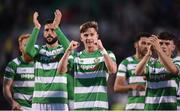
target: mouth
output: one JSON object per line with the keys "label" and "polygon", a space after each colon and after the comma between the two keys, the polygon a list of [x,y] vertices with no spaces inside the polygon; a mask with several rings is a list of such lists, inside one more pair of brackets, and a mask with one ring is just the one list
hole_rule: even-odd
{"label": "mouth", "polygon": [[49,41],[51,41],[53,38],[54,37],[48,36],[46,39]]}

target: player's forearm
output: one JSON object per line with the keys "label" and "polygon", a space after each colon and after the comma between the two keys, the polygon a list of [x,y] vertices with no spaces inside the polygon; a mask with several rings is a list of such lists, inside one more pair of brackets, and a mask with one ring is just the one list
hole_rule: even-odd
{"label": "player's forearm", "polygon": [[168,57],[165,53],[164,55],[164,52],[160,50],[159,52],[158,50],[158,55],[162,63],[164,64],[165,68],[173,74],[178,74],[179,71],[175,64],[172,62],[172,58]]}
{"label": "player's forearm", "polygon": [[5,98],[9,103],[10,104],[12,104],[14,100],[12,96],[12,94],[10,89],[11,88],[5,85],[3,87],[3,94]]}
{"label": "player's forearm", "polygon": [[61,30],[60,28],[56,28],[55,31],[57,35],[58,39],[62,45],[65,50],[67,49],[70,43],[70,42]]}
{"label": "player's forearm", "polygon": [[124,93],[128,93],[128,91],[132,90],[130,86],[130,85],[125,86],[119,85],[115,85],[114,87],[114,91],[117,92]]}
{"label": "player's forearm", "polygon": [[33,30],[31,35],[28,41],[26,46],[25,51],[29,56],[34,57],[36,56],[37,52],[37,51],[34,46],[37,39],[39,33],[39,29],[35,27]]}
{"label": "player's forearm", "polygon": [[117,69],[117,64],[112,60],[108,54],[105,54],[103,55],[104,57],[105,64],[107,68],[109,73],[112,74],[116,73]]}
{"label": "player's forearm", "polygon": [[59,73],[62,74],[67,72],[68,70],[67,66],[68,64],[68,57],[70,56],[71,52],[72,51],[67,50],[66,51],[61,59],[59,63],[58,70]]}
{"label": "player's forearm", "polygon": [[144,72],[146,67],[146,65],[148,61],[150,58],[150,56],[149,55],[145,55],[142,59],[137,65],[135,69],[135,75],[142,75],[146,72]]}

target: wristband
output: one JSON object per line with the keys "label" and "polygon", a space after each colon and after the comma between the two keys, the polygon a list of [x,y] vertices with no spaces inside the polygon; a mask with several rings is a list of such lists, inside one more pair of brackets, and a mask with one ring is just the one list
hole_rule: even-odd
{"label": "wristband", "polygon": [[106,50],[104,49],[99,52],[103,55],[107,55],[108,54]]}

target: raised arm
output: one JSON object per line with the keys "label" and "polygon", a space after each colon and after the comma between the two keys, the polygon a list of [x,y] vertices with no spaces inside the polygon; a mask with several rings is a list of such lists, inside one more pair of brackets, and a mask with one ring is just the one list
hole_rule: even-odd
{"label": "raised arm", "polygon": [[98,40],[97,43],[98,47],[104,58],[105,64],[108,70],[108,73],[112,74],[116,73],[117,69],[117,65],[115,61],[113,61],[111,57],[109,55],[106,50],[103,46],[101,40]]}
{"label": "raised arm", "polygon": [[167,56],[163,51],[159,43],[159,39],[155,36],[150,38],[151,43],[155,49],[157,53],[159,58],[164,65],[166,69],[172,73],[172,74],[176,74],[177,75],[179,70],[178,69],[174,63],[173,62],[172,58]]}
{"label": "raised arm", "polygon": [[77,48],[79,45],[79,43],[75,41],[71,41],[71,44],[70,42],[69,46],[65,52],[59,63],[58,68],[59,69],[57,69],[60,74],[66,73],[68,70],[68,66],[67,68],[68,64],[68,59],[73,50]]}
{"label": "raised arm", "polygon": [[25,51],[28,55],[32,57],[32,58],[36,56],[38,52],[37,49],[36,50],[34,46],[38,36],[39,32],[41,26],[38,20],[37,21],[38,14],[36,11],[33,16],[33,21],[35,26],[29,39],[26,46]]}
{"label": "raised arm", "polygon": [[59,25],[61,21],[62,15],[60,11],[61,10],[56,10],[54,14],[55,14],[55,18],[54,19],[53,24],[55,27],[55,31],[57,35],[58,39],[62,45],[65,50],[68,48],[70,42],[64,34],[59,27]]}
{"label": "raised arm", "polygon": [[150,45],[146,54],[137,65],[135,69],[135,75],[136,75],[140,76],[144,74],[146,69],[146,65],[150,58],[152,54],[151,49],[151,45]]}

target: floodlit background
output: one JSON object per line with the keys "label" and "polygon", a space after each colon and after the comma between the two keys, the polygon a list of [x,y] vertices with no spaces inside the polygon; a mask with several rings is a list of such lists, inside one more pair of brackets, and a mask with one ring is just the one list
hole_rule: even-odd
{"label": "floodlit background", "polygon": [[[156,34],[164,30],[173,32],[176,36],[180,35],[180,0],[0,0],[0,51],[1,49],[0,56],[0,109],[9,109],[9,105],[5,101],[2,94],[2,81],[4,69],[8,62],[19,55],[18,48],[17,39],[20,34],[25,33],[31,33],[33,27],[32,16],[35,10],[39,12],[39,20],[42,25],[47,19],[53,19],[55,9],[60,9],[63,15],[62,20],[60,26],[62,30],[68,38],[70,40],[75,40],[79,41],[79,26],[83,23],[90,20],[94,20],[98,22],[99,26],[99,31],[100,37],[106,49],[114,52],[117,60],[117,65],[125,58],[134,54],[134,50],[132,42],[134,37],[140,32],[144,31]],[[125,94],[113,93],[112,88],[115,77],[110,77],[109,82],[110,86],[109,90],[110,98],[109,98],[111,109],[119,109],[123,108],[127,100]],[[38,44],[43,44],[44,40],[42,36],[42,29],[38,39]]]}

